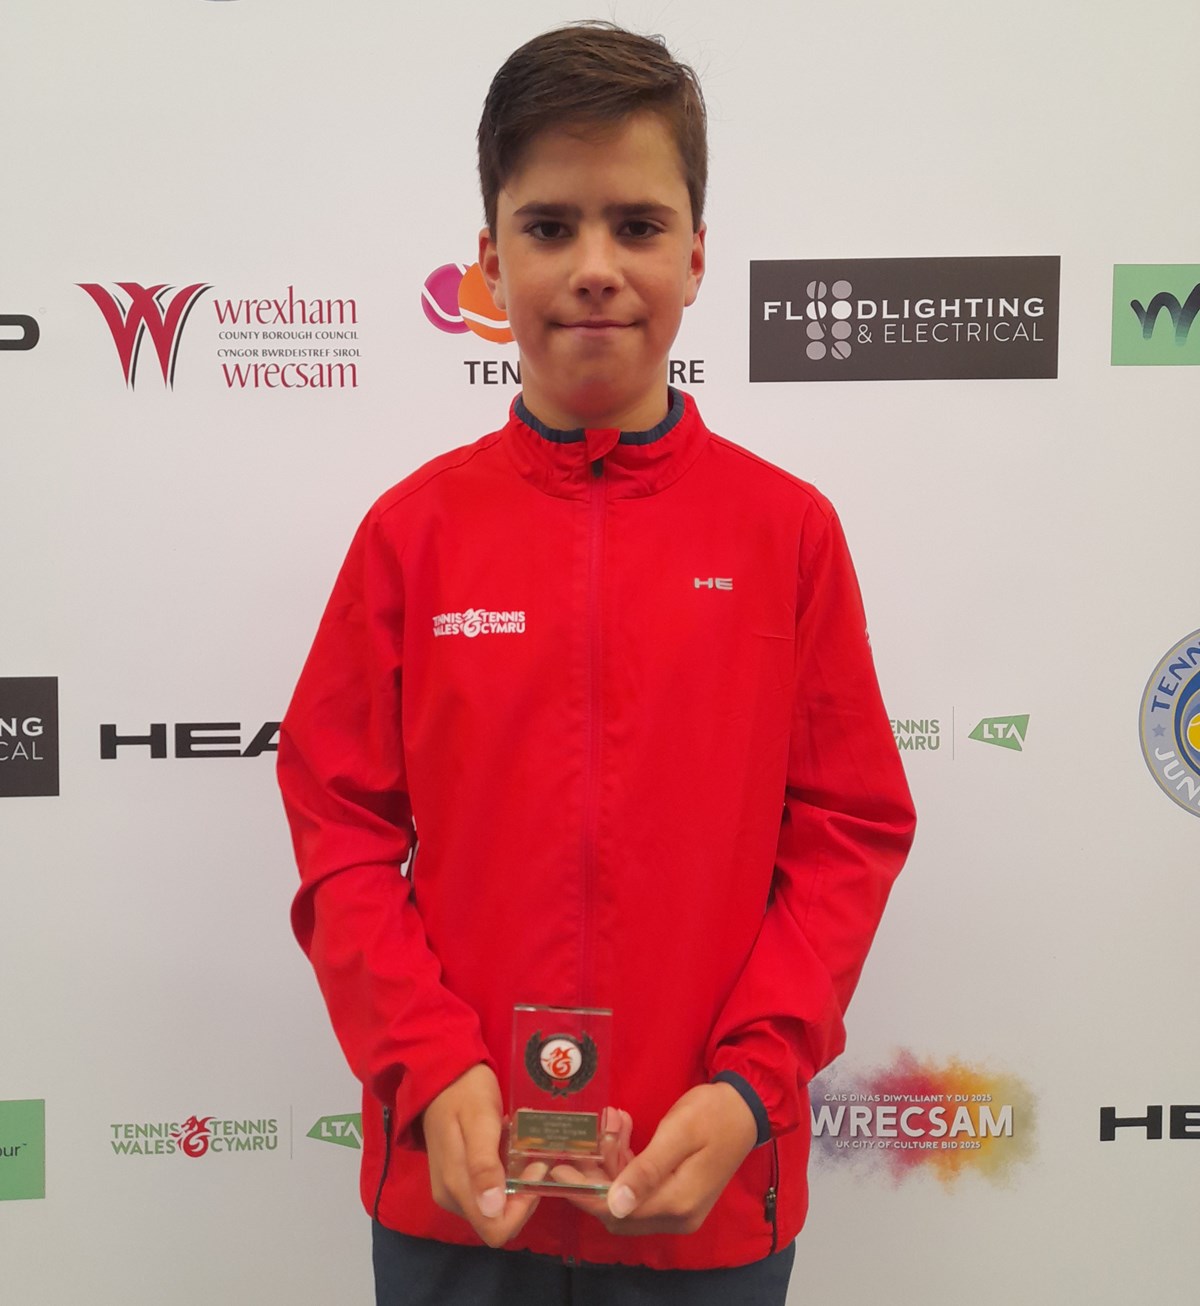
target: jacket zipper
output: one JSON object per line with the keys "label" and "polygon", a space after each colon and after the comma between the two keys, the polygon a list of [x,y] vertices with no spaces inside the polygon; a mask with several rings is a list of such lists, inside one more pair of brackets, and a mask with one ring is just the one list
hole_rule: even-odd
{"label": "jacket zipper", "polygon": [[596,844],[599,813],[599,774],[601,743],[600,719],[601,711],[600,663],[601,645],[600,613],[601,567],[605,498],[604,461],[602,456],[592,461],[589,491],[589,530],[587,636],[588,640],[588,707],[584,821],[582,856],[582,927],[580,985],[580,1003],[585,1006],[592,1005],[594,996],[592,991],[593,943],[592,908],[596,867]]}
{"label": "jacket zipper", "polygon": [[766,1192],[764,1200],[764,1216],[771,1226],[771,1255],[776,1252],[778,1243],[777,1201],[779,1178],[779,1166],[777,1142],[775,1138],[771,1138],[772,1154],[770,1184]]}
{"label": "jacket zipper", "polygon": [[385,1137],[385,1149],[383,1165],[373,1208],[373,1219],[378,1222],[379,1216],[379,1206],[385,1181],[389,1170],[392,1142],[391,1119],[391,1107],[383,1106],[383,1126]]}

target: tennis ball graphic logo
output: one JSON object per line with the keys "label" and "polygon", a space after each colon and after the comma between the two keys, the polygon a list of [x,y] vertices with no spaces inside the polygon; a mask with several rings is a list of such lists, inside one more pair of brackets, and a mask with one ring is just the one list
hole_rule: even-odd
{"label": "tennis ball graphic logo", "polygon": [[451,334],[460,334],[470,331],[494,343],[509,343],[514,339],[505,315],[495,306],[478,264],[467,265],[452,263],[439,266],[426,278],[422,293],[422,307],[426,317],[438,329]]}
{"label": "tennis ball graphic logo", "polygon": [[422,308],[428,320],[437,328],[448,333],[457,334],[464,333],[470,329],[463,320],[458,304],[458,291],[466,269],[465,265],[450,262],[435,269],[425,280],[422,293]]}
{"label": "tennis ball graphic logo", "polygon": [[1189,745],[1200,753],[1200,714],[1197,714],[1189,723],[1186,730],[1186,738]]}
{"label": "tennis ball graphic logo", "polygon": [[498,343],[510,343],[514,338],[505,314],[495,306],[483,276],[480,266],[476,263],[466,270],[458,290],[458,303],[462,318],[469,329],[486,339]]}

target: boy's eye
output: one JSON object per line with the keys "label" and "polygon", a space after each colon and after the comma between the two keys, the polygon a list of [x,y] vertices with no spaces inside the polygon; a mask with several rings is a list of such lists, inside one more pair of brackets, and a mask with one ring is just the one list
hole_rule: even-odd
{"label": "boy's eye", "polygon": [[660,229],[652,222],[645,219],[631,219],[625,225],[624,229],[626,234],[635,239],[645,239],[656,235]]}
{"label": "boy's eye", "polygon": [[542,219],[530,224],[527,231],[537,239],[547,241],[555,240],[561,238],[566,232],[565,224],[556,220]]}

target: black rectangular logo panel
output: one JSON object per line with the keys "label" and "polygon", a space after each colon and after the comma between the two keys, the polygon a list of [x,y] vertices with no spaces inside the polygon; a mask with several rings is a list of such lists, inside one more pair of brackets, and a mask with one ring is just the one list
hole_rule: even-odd
{"label": "black rectangular logo panel", "polygon": [[803,381],[1038,378],[1057,378],[1060,260],[1058,256],[1029,257],[787,260],[752,261],[750,265],[750,382]]}
{"label": "black rectangular logo panel", "polygon": [[0,797],[59,796],[58,677],[0,677]]}

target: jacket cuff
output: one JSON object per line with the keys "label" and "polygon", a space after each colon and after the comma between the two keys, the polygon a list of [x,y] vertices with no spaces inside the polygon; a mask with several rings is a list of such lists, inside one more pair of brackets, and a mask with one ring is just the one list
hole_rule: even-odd
{"label": "jacket cuff", "polygon": [[710,1083],[727,1083],[737,1091],[753,1114],[757,1132],[755,1148],[769,1141],[771,1136],[768,1115],[760,1097],[751,1085],[743,1076],[732,1070],[724,1070],[714,1075]]}

